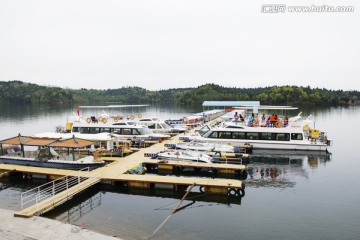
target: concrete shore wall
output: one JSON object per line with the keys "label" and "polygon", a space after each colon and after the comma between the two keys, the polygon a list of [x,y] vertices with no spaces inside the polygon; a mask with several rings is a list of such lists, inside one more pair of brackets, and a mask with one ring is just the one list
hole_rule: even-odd
{"label": "concrete shore wall", "polygon": [[120,238],[108,236],[101,234],[76,226],[41,217],[36,216],[29,219],[21,218],[14,217],[14,211],[4,209],[0,209],[0,240],[4,239],[19,240],[29,239],[34,240],[64,239],[69,240],[117,240]]}

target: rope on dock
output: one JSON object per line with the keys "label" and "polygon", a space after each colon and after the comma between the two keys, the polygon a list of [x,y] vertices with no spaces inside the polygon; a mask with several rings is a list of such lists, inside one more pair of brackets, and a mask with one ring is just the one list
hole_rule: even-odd
{"label": "rope on dock", "polygon": [[187,196],[195,185],[195,183],[190,186],[190,187],[184,195],[177,205],[170,214],[158,227],[152,234],[150,237],[150,238],[154,236],[165,224],[177,210],[182,203],[183,201]]}

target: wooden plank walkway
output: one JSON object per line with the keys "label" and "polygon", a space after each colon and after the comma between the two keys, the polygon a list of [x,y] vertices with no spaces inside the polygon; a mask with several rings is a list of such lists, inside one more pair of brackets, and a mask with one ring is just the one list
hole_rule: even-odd
{"label": "wooden plank walkway", "polygon": [[36,215],[49,210],[64,202],[72,197],[78,193],[92,186],[101,181],[101,179],[97,178],[90,178],[68,189],[57,194],[29,207],[22,210],[13,214],[17,217],[20,217],[29,218]]}
{"label": "wooden plank walkway", "polygon": [[60,176],[75,176],[79,173],[77,172],[79,171],[62,169],[48,168],[36,167],[26,166],[7,164],[0,164],[0,169],[2,170],[20,172],[24,173],[37,174],[50,175],[62,177]]}
{"label": "wooden plank walkway", "polygon": [[142,162],[144,163],[153,164],[157,164],[175,166],[189,167],[200,168],[206,168],[213,169],[211,168],[222,169],[228,169],[242,171],[242,170],[246,170],[246,166],[245,165],[233,164],[228,164],[222,163],[220,164],[210,163],[194,162],[186,161],[166,160],[165,163],[164,163],[157,159],[146,159]]}
{"label": "wooden plank walkway", "polygon": [[194,177],[183,177],[169,176],[147,175],[141,175],[125,174],[121,174],[110,180],[123,181],[134,181],[148,183],[174,184],[179,185],[188,185],[203,186],[220,187],[243,188],[243,182],[239,180],[223,179],[200,178]]}

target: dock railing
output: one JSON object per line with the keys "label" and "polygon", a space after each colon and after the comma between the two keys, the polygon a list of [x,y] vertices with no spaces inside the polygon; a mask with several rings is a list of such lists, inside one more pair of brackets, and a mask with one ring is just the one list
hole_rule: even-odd
{"label": "dock railing", "polygon": [[39,186],[22,193],[21,196],[21,209],[25,208],[38,203],[45,199],[50,197],[58,193],[68,189],[71,187],[80,183],[88,178],[87,176],[90,171],[89,167],[85,167],[87,168],[80,169],[77,175],[72,177],[68,176],[61,177],[52,181]]}

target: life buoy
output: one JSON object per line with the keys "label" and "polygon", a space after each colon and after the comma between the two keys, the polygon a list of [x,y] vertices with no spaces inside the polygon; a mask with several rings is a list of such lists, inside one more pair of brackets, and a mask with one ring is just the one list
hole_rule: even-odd
{"label": "life buoy", "polygon": [[104,124],[108,121],[107,120],[106,118],[103,118],[102,121]]}
{"label": "life buoy", "polygon": [[244,197],[245,196],[245,192],[244,189],[239,189],[238,188],[237,193],[240,197]]}
{"label": "life buoy", "polygon": [[138,116],[138,118],[142,118],[142,114],[139,113]]}
{"label": "life buoy", "polygon": [[277,128],[281,128],[282,127],[282,123],[279,121],[277,121],[275,125],[276,125]]}
{"label": "life buoy", "polygon": [[98,122],[102,122],[103,120],[102,116],[101,118],[100,116],[98,119]]}
{"label": "life buoy", "polygon": [[115,122],[118,122],[119,120],[118,116],[117,118],[116,116],[114,119]]}
{"label": "life buoy", "polygon": [[130,117],[131,120],[134,120],[135,118],[134,114],[133,116],[132,114]]}
{"label": "life buoy", "polygon": [[228,194],[231,196],[236,196],[237,192],[235,188],[231,188],[228,190]]}
{"label": "life buoy", "polygon": [[86,120],[87,123],[90,123],[91,122],[91,118],[88,117]]}

